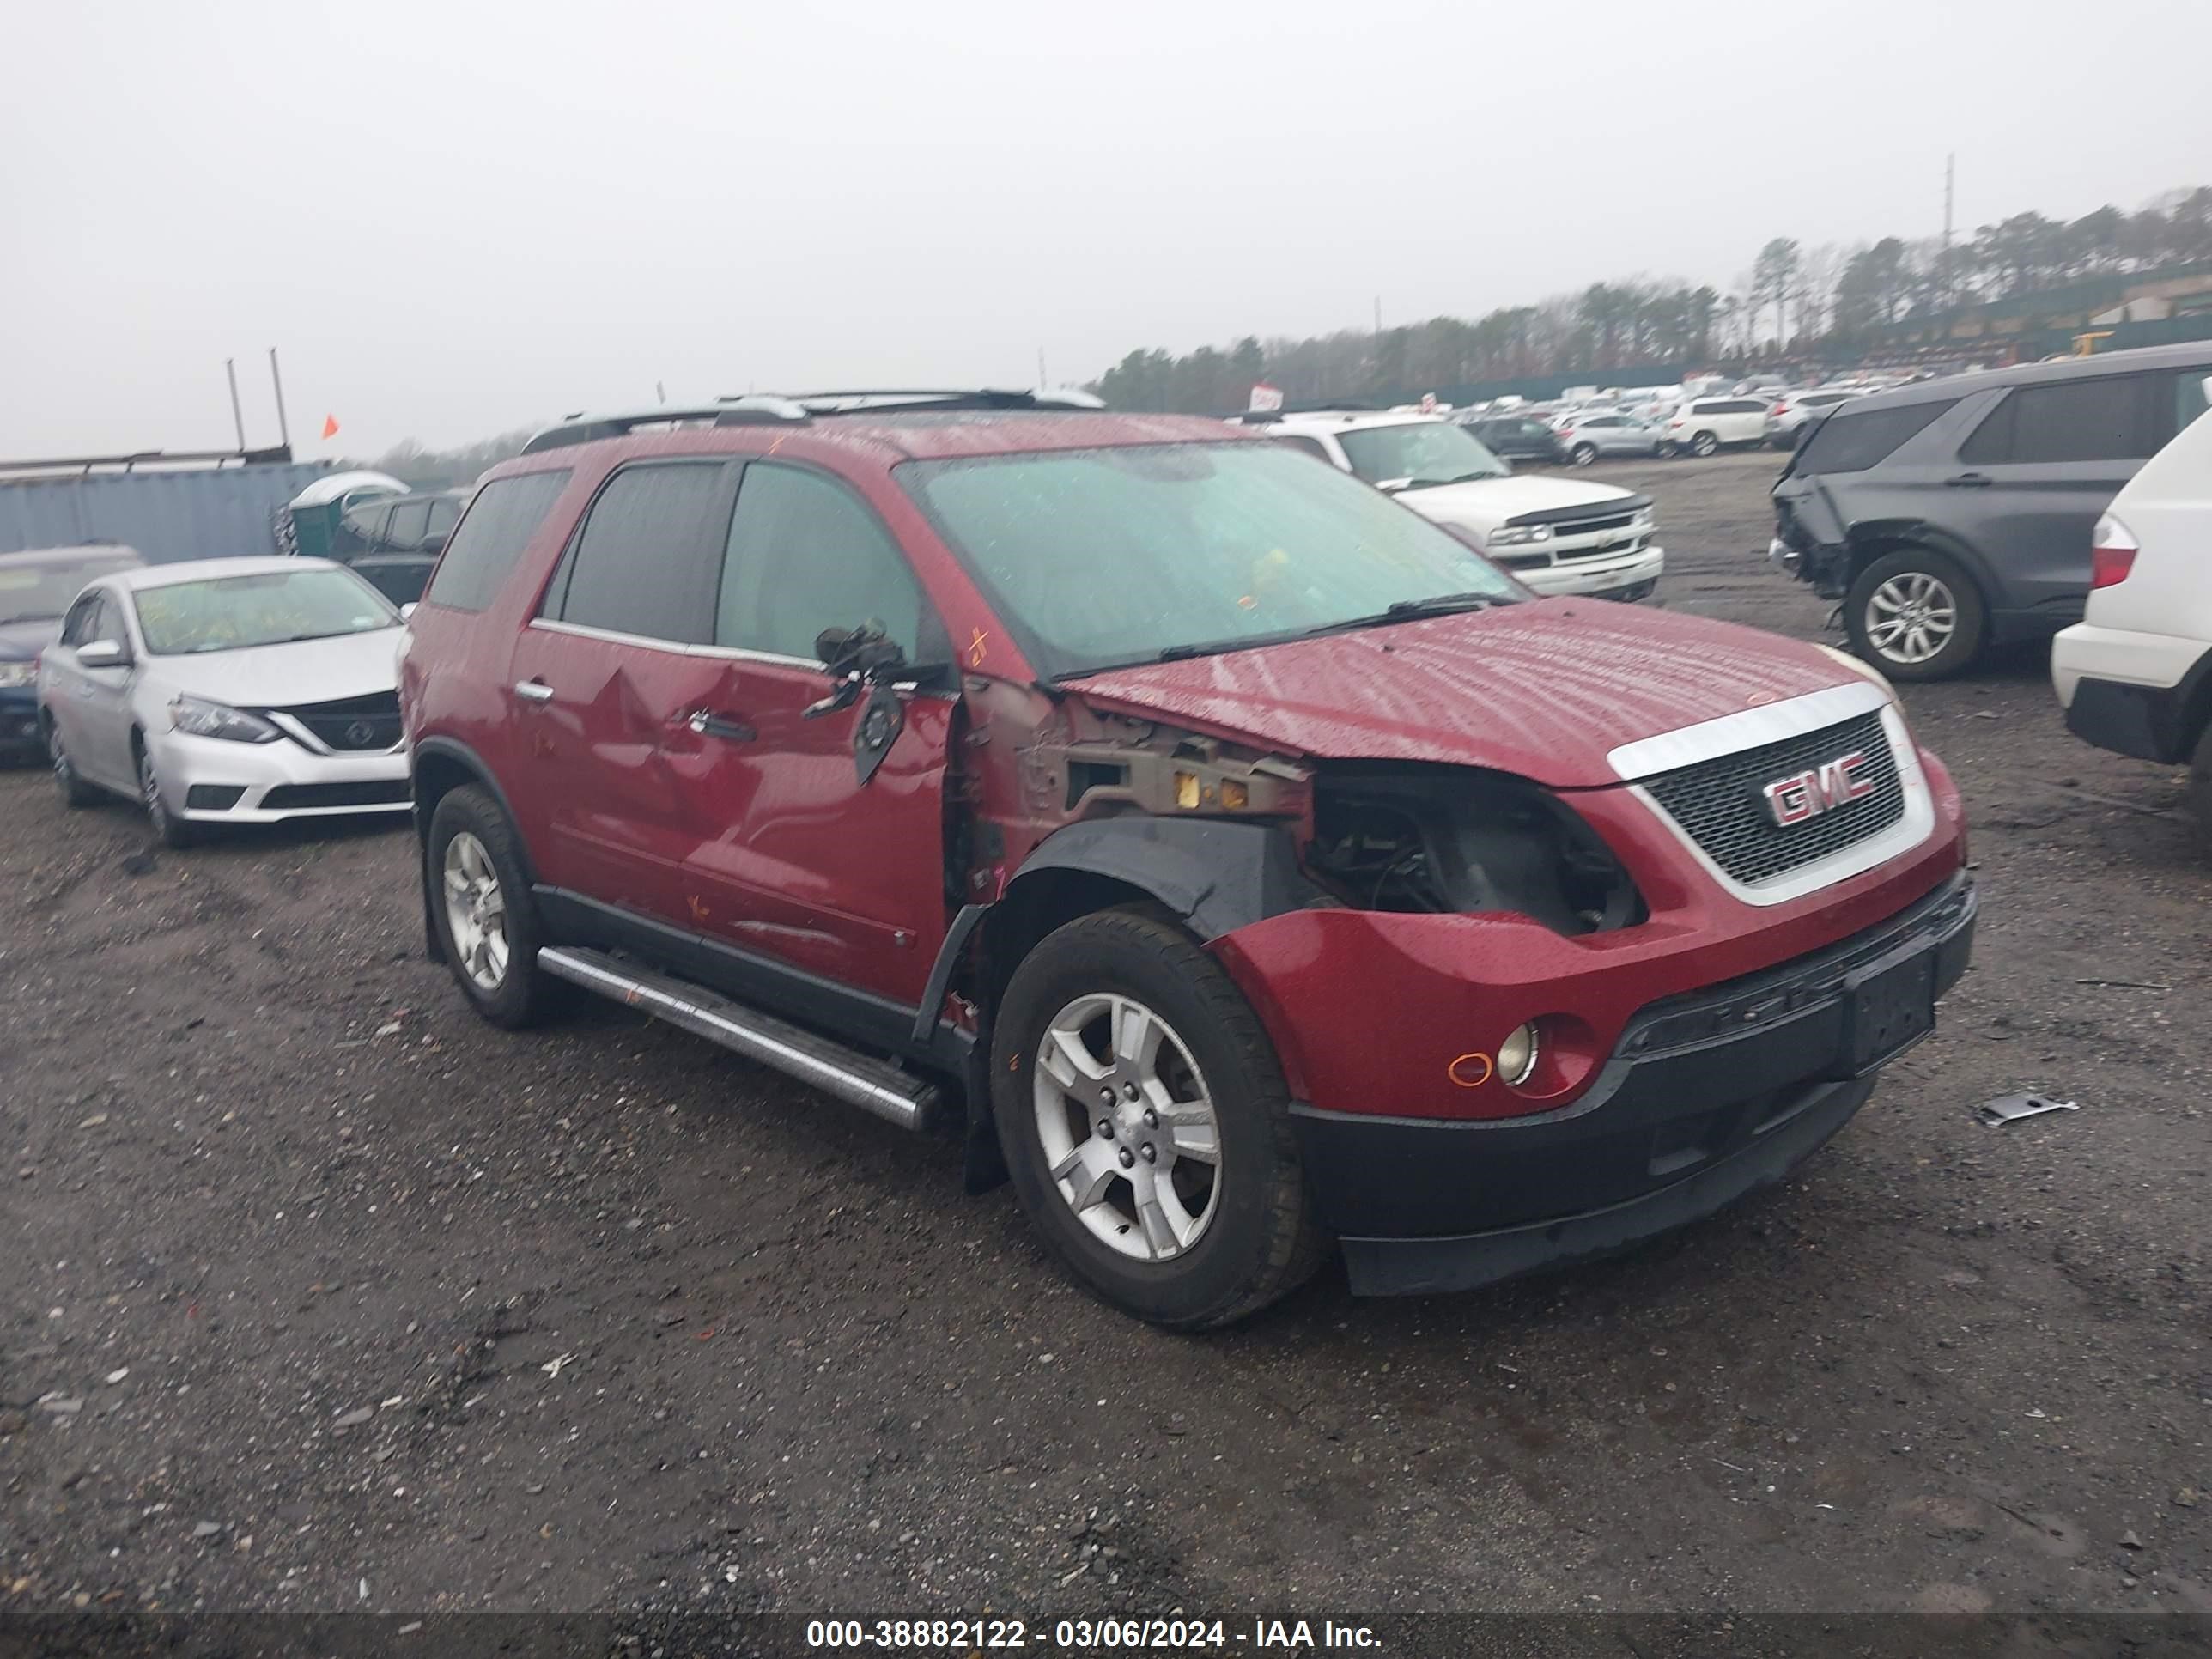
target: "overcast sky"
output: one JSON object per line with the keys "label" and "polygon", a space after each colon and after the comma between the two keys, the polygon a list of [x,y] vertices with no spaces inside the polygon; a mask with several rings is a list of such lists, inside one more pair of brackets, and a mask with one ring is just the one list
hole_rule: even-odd
{"label": "overcast sky", "polygon": [[1128,349],[1368,325],[1379,294],[1386,322],[1483,310],[1637,272],[1730,283],[1770,235],[1836,243],[1940,229],[1944,152],[1957,150],[1961,229],[2029,207],[2063,216],[2212,179],[2212,6],[2163,0],[1576,0],[1564,4],[1284,0],[937,0],[830,5],[781,0],[321,4],[320,0],[21,0],[8,8],[0,110],[0,458],[231,443],[222,360],[238,359],[250,442],[276,439],[265,349],[281,349],[294,438],[304,455],[372,455],[406,436],[448,446],[584,407],[823,385],[1032,384],[1041,348],[1054,381],[1091,379]]}

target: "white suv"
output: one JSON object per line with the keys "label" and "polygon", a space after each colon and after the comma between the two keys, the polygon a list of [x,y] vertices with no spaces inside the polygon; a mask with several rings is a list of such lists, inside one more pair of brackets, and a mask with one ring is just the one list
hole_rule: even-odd
{"label": "white suv", "polygon": [[1651,595],[1665,568],[1650,498],[1610,486],[1559,477],[1515,473],[1461,425],[1414,414],[1315,410],[1246,419],[1278,439],[1355,474],[1468,540],[1538,593],[1638,600]]}
{"label": "white suv", "polygon": [[2084,621],[2057,634],[2051,652],[2052,677],[2071,732],[2100,748],[2164,763],[2191,763],[2188,793],[2204,848],[2212,854],[2212,568],[2204,553],[2212,538],[2212,416],[2199,416],[2135,474],[2099,521],[2094,536],[2091,586]]}
{"label": "white suv", "polygon": [[1664,436],[1672,453],[1685,450],[1699,456],[1709,456],[1725,447],[1762,444],[1768,438],[1770,399],[1761,397],[1705,397],[1685,403],[1667,422]]}

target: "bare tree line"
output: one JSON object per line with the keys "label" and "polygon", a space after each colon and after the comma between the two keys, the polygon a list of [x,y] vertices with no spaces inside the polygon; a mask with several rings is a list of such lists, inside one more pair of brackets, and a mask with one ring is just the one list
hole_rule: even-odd
{"label": "bare tree line", "polygon": [[1680,280],[1637,276],[1600,283],[1531,305],[1501,307],[1472,322],[1449,315],[1381,331],[1351,328],[1310,339],[1244,337],[1225,350],[1206,346],[1182,357],[1159,349],[1132,351],[1095,383],[1113,408],[1208,413],[1242,407],[1251,383],[1263,378],[1295,400],[1370,396],[1564,373],[1818,354],[1859,354],[1876,343],[1884,328],[1973,303],[2035,293],[2086,278],[2212,261],[2212,186],[2172,191],[2132,213],[2108,204],[2069,222],[2028,211],[1981,228],[1946,251],[1940,237],[1807,246],[1789,237],[1772,238],[1726,291]]}

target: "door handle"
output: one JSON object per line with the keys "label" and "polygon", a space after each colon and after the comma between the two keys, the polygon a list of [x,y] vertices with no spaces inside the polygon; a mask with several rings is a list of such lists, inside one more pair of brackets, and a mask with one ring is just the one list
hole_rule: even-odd
{"label": "door handle", "polygon": [[1978,472],[1970,471],[1950,477],[1944,481],[1948,487],[1988,487],[1993,481],[1988,475]]}
{"label": "door handle", "polygon": [[517,683],[513,689],[517,696],[529,702],[542,704],[550,702],[555,695],[552,688],[541,681],[532,679]]}
{"label": "door handle", "polygon": [[692,710],[682,721],[695,735],[708,736],[734,742],[750,742],[757,738],[757,733],[751,726],[705,708]]}

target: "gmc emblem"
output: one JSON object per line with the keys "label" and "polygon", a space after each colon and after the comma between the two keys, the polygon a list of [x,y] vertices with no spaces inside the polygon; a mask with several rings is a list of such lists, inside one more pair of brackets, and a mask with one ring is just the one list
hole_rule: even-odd
{"label": "gmc emblem", "polygon": [[1785,828],[1804,822],[1827,811],[1873,793],[1877,784],[1858,775],[1866,760],[1863,751],[1854,751],[1829,761],[1820,766],[1767,783],[1759,792],[1776,825]]}

